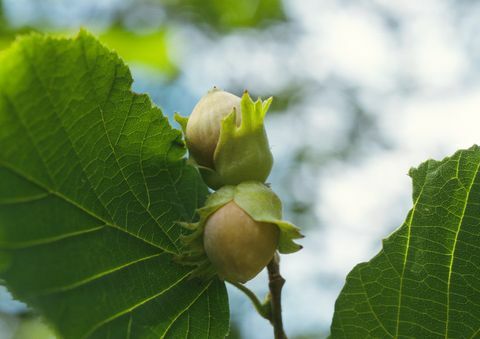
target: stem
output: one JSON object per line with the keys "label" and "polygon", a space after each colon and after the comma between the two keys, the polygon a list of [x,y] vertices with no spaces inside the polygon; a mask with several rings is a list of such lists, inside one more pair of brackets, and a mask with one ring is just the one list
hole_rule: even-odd
{"label": "stem", "polygon": [[269,286],[271,298],[271,317],[270,321],[274,329],[274,335],[275,339],[287,339],[283,326],[282,314],[281,301],[281,294],[284,283],[285,285],[285,280],[280,274],[279,261],[279,257],[277,252],[274,257],[271,261],[267,266],[269,279]]}
{"label": "stem", "polygon": [[262,304],[255,294],[252,291],[242,284],[237,282],[233,282],[227,281],[231,284],[236,287],[246,295],[252,302],[255,308],[260,315],[264,318],[271,321],[270,318],[270,309],[268,304]]}
{"label": "stem", "polygon": [[274,335],[275,339],[287,339],[283,326],[282,316],[281,297],[282,288],[285,283],[285,279],[280,275],[279,262],[280,259],[278,253],[275,253],[274,257],[270,262],[267,267],[269,279],[269,290],[271,290],[262,304],[255,294],[243,284],[236,282],[227,281],[245,294],[252,302],[258,313],[272,324],[274,331]]}

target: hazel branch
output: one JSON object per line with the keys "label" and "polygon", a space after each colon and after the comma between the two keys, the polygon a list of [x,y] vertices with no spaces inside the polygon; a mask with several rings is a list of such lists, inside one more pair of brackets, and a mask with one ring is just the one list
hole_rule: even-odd
{"label": "hazel branch", "polygon": [[274,329],[274,335],[275,339],[287,339],[283,326],[282,314],[281,297],[282,288],[285,283],[285,279],[280,275],[279,261],[279,257],[278,253],[275,253],[275,256],[267,266],[269,279],[269,285],[271,300],[270,304],[271,306],[271,317],[270,321]]}

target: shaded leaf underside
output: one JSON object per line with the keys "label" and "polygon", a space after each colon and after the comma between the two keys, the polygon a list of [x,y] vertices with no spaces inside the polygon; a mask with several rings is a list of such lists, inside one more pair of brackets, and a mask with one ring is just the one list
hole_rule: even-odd
{"label": "shaded leaf underside", "polygon": [[442,161],[428,161],[410,172],[413,182],[413,207],[402,226],[388,238],[384,240],[382,251],[369,262],[360,264],[348,275],[346,283],[335,305],[335,313],[331,330],[333,338],[480,338],[480,148],[475,146],[467,150],[460,151]]}
{"label": "shaded leaf underside", "polygon": [[181,232],[175,221],[191,221],[198,206],[203,202],[207,191],[195,169],[187,165],[183,158],[185,151],[180,133],[170,127],[158,108],[153,107],[148,96],[131,93],[131,74],[121,60],[84,31],[76,39],[56,39],[35,35],[20,39],[0,57],[0,261],[1,275],[14,295],[40,311],[65,338],[160,338],[222,338],[228,330],[228,304],[224,284],[217,281],[203,282],[187,279],[188,270],[172,261],[172,257],[180,251],[179,237]]}

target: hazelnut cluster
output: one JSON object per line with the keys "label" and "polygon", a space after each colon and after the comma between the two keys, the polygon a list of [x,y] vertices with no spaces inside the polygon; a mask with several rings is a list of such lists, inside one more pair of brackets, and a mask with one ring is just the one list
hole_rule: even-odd
{"label": "hazelnut cluster", "polygon": [[270,261],[277,250],[281,253],[291,253],[299,250],[301,246],[292,241],[302,237],[297,227],[283,220],[281,201],[265,183],[272,169],[273,159],[264,125],[264,119],[271,102],[271,98],[265,101],[258,99],[255,103],[246,91],[241,98],[230,93],[214,88],[201,98],[187,119],[178,115],[174,116],[182,127],[192,163],[196,165],[207,185],[216,191],[211,194],[203,207],[198,210],[200,221],[185,226],[195,231],[185,237],[189,247],[186,257],[197,265],[197,275],[217,274],[220,278],[233,282],[245,282],[256,276]]}

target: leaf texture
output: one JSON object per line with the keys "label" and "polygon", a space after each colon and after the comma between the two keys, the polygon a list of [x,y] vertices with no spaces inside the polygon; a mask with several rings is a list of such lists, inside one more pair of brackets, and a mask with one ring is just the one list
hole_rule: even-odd
{"label": "leaf texture", "polygon": [[384,241],[382,251],[369,262],[360,264],[352,270],[336,303],[331,332],[333,338],[480,338],[480,150],[477,145],[469,149],[460,151],[442,161],[429,160],[410,172],[413,182],[413,206],[402,226]]}
{"label": "leaf texture", "polygon": [[54,326],[60,335],[66,338],[222,338],[228,331],[228,302],[224,284],[216,280],[202,282],[188,278],[189,270],[171,260],[181,251],[179,221],[190,221],[208,193],[195,168],[186,164],[184,158],[185,150],[180,132],[171,128],[167,120],[146,95],[135,94],[131,90],[132,79],[129,70],[115,53],[108,50],[83,30],[75,39],[60,39],[36,35],[21,38],[0,55],[0,263],[1,277],[15,296],[41,312]]}

